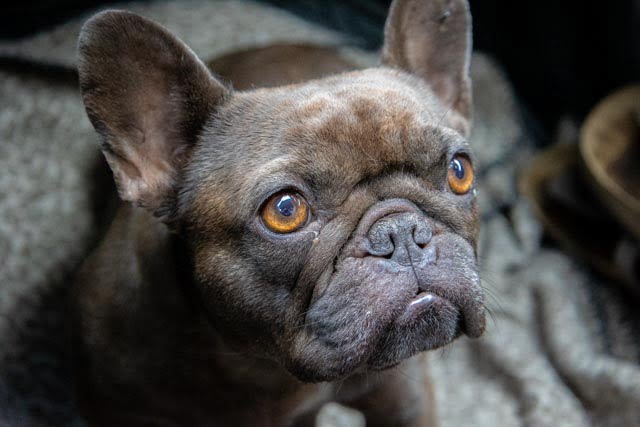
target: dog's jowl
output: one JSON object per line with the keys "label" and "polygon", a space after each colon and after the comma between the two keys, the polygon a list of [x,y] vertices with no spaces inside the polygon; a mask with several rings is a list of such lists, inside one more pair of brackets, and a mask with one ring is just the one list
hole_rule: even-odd
{"label": "dog's jowl", "polygon": [[470,125],[470,15],[465,0],[395,0],[387,20],[380,67],[342,73],[288,86],[236,91],[215,77],[188,47],[161,26],[132,13],[116,11],[101,12],[86,23],[78,41],[81,94],[124,203],[104,239],[81,270],[74,290],[74,345],[79,406],[90,425],[280,426],[313,425],[314,414],[324,402],[336,401],[364,412],[368,425],[429,426],[437,423],[423,352],[445,345],[462,334],[478,338],[484,331],[484,310],[477,263],[478,214],[471,149],[466,139]]}

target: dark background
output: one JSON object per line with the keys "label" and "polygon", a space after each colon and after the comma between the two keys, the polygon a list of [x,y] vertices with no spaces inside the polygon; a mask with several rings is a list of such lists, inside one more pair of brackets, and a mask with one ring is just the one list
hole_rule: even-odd
{"label": "dark background", "polygon": [[[569,115],[579,121],[597,101],[613,90],[625,84],[640,81],[640,0],[610,0],[606,2],[575,0],[548,0],[526,1],[470,0],[474,23],[474,48],[489,53],[503,65],[516,90],[522,105],[543,144],[548,142],[559,117]],[[382,30],[390,0],[262,0],[313,21],[349,34],[363,47],[374,50],[381,46]],[[19,1],[5,0],[0,8],[0,38],[16,39],[55,25],[108,2],[104,0],[25,0]]]}

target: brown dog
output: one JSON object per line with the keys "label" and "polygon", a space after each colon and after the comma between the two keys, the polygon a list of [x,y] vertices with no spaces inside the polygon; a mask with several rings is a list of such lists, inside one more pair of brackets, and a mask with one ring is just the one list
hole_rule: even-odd
{"label": "brown dog", "polygon": [[470,150],[466,139],[470,117],[470,17],[465,0],[395,0],[387,20],[381,66],[288,86],[235,92],[215,78],[189,48],[157,24],[128,12],[101,12],[84,25],[79,44],[81,89],[88,115],[100,135],[122,199],[133,203],[121,208],[106,237],[81,271],[75,291],[74,322],[79,404],[90,425],[283,426],[312,424],[313,414],[323,402],[335,400],[364,411],[368,425],[433,426],[434,410],[424,358],[415,354],[445,345],[462,333],[475,338],[484,331],[483,297],[479,284],[476,249],[478,215]]}

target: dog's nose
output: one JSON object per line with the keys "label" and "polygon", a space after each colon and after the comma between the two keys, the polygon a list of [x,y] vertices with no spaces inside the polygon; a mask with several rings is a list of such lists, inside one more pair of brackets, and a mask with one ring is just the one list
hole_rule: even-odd
{"label": "dog's nose", "polygon": [[420,261],[428,254],[425,249],[432,237],[432,228],[418,213],[397,213],[382,218],[375,222],[368,232],[369,247],[368,251],[370,255],[388,258],[402,265],[407,266]]}

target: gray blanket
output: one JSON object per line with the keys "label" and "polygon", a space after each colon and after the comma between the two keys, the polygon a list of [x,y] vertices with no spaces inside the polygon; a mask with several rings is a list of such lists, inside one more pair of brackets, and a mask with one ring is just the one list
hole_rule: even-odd
{"label": "gray blanket", "polygon": [[[615,286],[595,279],[586,268],[558,251],[542,245],[542,230],[516,189],[517,176],[535,150],[523,127],[513,93],[500,69],[488,58],[477,53],[473,59],[475,118],[472,140],[479,162],[483,224],[481,240],[482,273],[490,316],[487,334],[480,340],[461,339],[441,351],[431,352],[431,373],[436,387],[438,408],[443,426],[623,426],[640,425],[640,320],[631,302],[617,292]],[[0,56],[26,59],[56,66],[34,76],[5,69],[0,72],[0,425],[81,425],[71,402],[71,370],[66,361],[65,303],[70,277],[95,240],[97,225],[94,213],[105,195],[91,187],[99,154],[97,138],[88,121],[75,84],[64,73],[75,65],[75,43],[82,19],[19,42],[0,44]],[[249,2],[192,0],[117,5],[151,17],[169,27],[207,60],[239,48],[267,45],[274,42],[306,42],[344,46],[349,40],[280,11]],[[324,416],[321,425],[358,424],[358,416]],[[371,55],[351,49],[345,52],[363,65],[376,63]]]}

